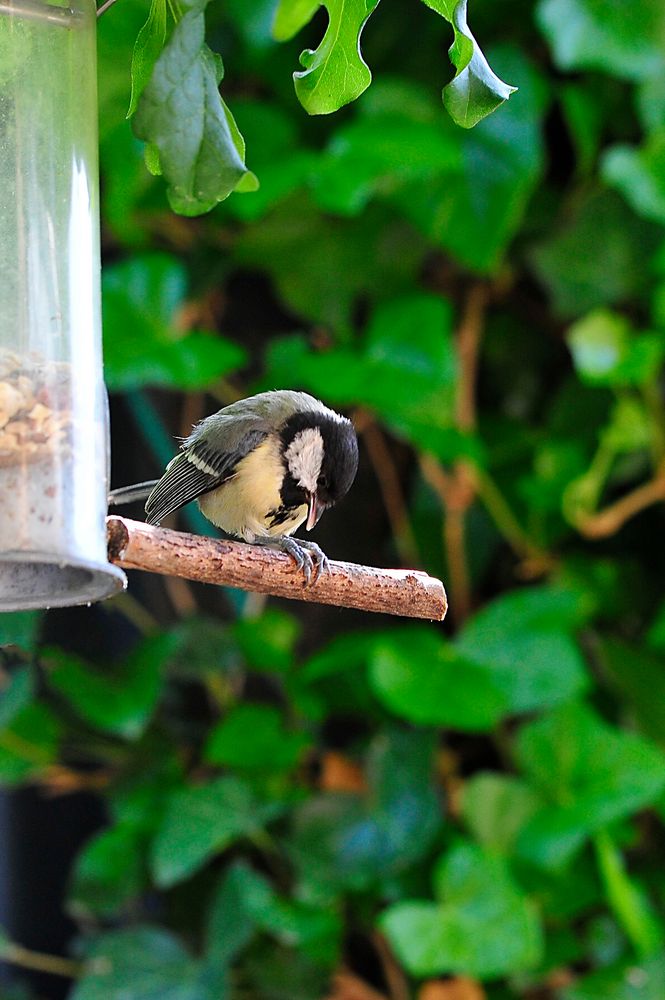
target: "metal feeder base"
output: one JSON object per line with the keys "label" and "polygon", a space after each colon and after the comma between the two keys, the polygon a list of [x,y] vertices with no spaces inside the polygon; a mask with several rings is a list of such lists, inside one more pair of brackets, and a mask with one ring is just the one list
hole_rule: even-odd
{"label": "metal feeder base", "polygon": [[0,611],[9,611],[59,607],[86,604],[102,600],[124,589],[127,584],[126,576],[121,569],[109,563],[99,563],[46,553],[25,551],[0,552]]}

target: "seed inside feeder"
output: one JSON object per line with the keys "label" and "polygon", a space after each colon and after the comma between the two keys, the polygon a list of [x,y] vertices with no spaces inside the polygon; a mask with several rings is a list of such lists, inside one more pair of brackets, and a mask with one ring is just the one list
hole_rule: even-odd
{"label": "seed inside feeder", "polygon": [[0,353],[0,504],[2,508],[0,523],[0,548],[6,550],[26,550],[67,551],[72,542],[71,499],[67,485],[71,480],[71,465],[73,458],[73,425],[71,411],[71,389],[70,366],[63,362],[46,361],[33,354],[25,357],[6,351]]}

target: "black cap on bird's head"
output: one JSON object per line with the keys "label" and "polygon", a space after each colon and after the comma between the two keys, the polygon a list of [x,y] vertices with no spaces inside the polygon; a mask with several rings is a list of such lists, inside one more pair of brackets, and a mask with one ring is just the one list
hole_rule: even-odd
{"label": "black cap on bird's head", "polygon": [[285,424],[281,431],[282,450],[286,466],[284,482],[282,488],[282,500],[286,506],[304,503],[308,504],[307,531],[312,529],[325,509],[340,500],[349,490],[355,478],[358,466],[358,449],[356,433],[351,421],[328,410],[307,411],[294,414]]}

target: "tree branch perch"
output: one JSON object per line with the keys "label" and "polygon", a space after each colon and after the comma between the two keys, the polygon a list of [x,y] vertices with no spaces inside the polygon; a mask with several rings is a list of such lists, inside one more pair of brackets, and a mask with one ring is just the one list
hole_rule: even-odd
{"label": "tree branch perch", "polygon": [[312,585],[305,588],[302,574],[295,570],[292,560],[281,552],[232,540],[210,538],[153,526],[111,515],[107,520],[109,560],[125,569],[137,569],[287,598],[354,608],[362,610],[439,621],[444,618],[447,608],[446,594],[442,582],[417,570],[382,569],[341,562],[330,561],[330,570]]}

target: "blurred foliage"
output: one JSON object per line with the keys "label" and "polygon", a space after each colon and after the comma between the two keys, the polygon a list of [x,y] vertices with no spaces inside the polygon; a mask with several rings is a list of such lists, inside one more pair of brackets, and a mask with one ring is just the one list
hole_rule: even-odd
{"label": "blurred foliage", "polygon": [[[452,610],[443,626],[397,622],[188,590],[131,582],[130,594],[93,611],[123,642],[53,641],[49,615],[4,615],[0,620],[4,684],[0,698],[0,778],[8,787],[31,782],[46,793],[98,789],[109,822],[82,846],[70,873],[66,906],[79,928],[73,952],[82,963],[72,1000],[406,1000],[662,1000],[664,995],[665,609],[663,602],[665,463],[663,364],[665,357],[665,8],[660,0],[552,0],[504,5],[475,0],[470,15],[497,72],[520,89],[470,131],[458,128],[440,104],[442,54],[450,43],[457,73],[444,98],[448,109],[491,99],[478,86],[499,86],[465,26],[465,4],[393,2],[273,2],[209,4],[197,3],[185,6],[174,29],[158,0],[123,0],[99,21],[100,125],[103,198],[105,357],[114,410],[137,422],[117,446],[123,462],[143,479],[164,464],[164,441],[223,403],[263,387],[307,388],[355,417],[363,449],[360,477],[347,501],[321,522],[329,555],[384,564],[418,565],[446,580]],[[203,217],[184,219],[170,212],[125,116],[131,101],[137,133],[148,140],[147,161],[165,174],[173,207],[189,215],[220,200],[214,176],[220,148],[229,161],[226,188],[245,187]],[[289,74],[305,44],[296,92],[310,113],[358,100],[328,118],[307,117],[293,95]],[[165,108],[170,104],[185,128],[186,166]],[[222,65],[212,51],[223,53],[229,111],[215,99]],[[181,82],[183,52],[190,59],[191,81]]]}
{"label": "blurred foliage", "polygon": [[[165,177],[170,205],[176,212],[190,217],[204,213],[234,192],[256,192],[258,178],[245,166],[245,141],[218,88],[224,77],[223,57],[206,44],[205,10],[210,0],[151,0],[149,13],[135,40],[131,66],[132,85],[128,116],[134,116],[134,134],[146,141],[145,162],[151,173]],[[305,110],[312,115],[329,114],[359,97],[371,83],[372,75],[361,51],[361,33],[380,0],[279,0],[275,9],[264,0],[255,13],[242,15],[235,4],[231,4],[231,22],[242,30],[244,18],[249,39],[266,44],[266,29],[274,40],[285,42],[301,32],[323,5],[329,21],[317,49],[305,49],[299,56],[302,69],[293,73],[295,92]],[[443,89],[443,102],[453,121],[469,129],[501,105],[516,88],[503,82],[494,74],[467,24],[467,0],[422,0],[453,26],[454,40],[448,51],[457,73]]]}

